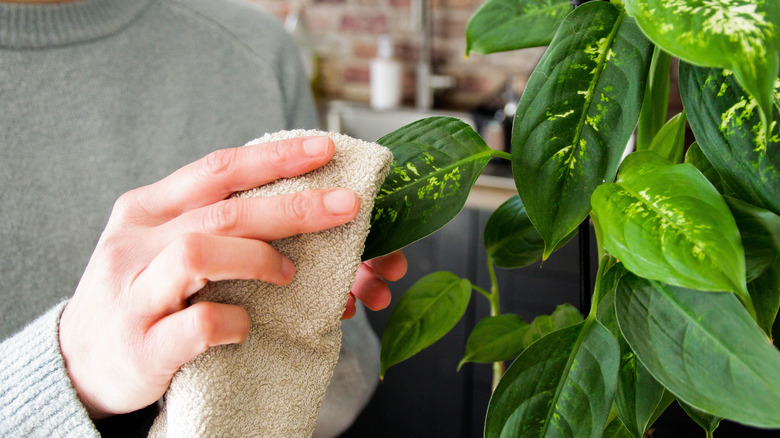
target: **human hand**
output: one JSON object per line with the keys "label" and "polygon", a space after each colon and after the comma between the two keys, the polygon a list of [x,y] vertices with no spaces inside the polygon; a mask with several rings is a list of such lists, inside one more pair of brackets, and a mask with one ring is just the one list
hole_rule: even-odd
{"label": "human hand", "polygon": [[359,300],[371,310],[380,310],[386,308],[391,302],[391,293],[385,281],[396,281],[405,275],[407,268],[407,261],[402,251],[398,250],[390,254],[370,260],[361,264],[358,270],[342,319],[352,318],[356,314],[355,299]]}
{"label": "human hand", "polygon": [[[248,313],[240,306],[208,302],[187,305],[189,297],[210,281],[233,279],[257,279],[282,285],[291,282],[296,267],[267,243],[288,236],[331,228],[353,220],[359,209],[359,198],[348,189],[316,190],[278,197],[225,199],[233,192],[249,189],[280,178],[301,175],[325,164],[334,154],[334,144],[326,137],[312,137],[218,151],[179,170],[159,182],[121,195],[72,299],[64,309],[60,322],[60,346],[73,386],[93,419],[133,411],[151,404],[162,396],[179,367],[212,346],[245,341],[250,325]],[[381,304],[382,293],[373,274],[393,278],[397,270],[386,268],[386,262],[374,260],[360,269],[362,279],[355,290],[374,306]]]}

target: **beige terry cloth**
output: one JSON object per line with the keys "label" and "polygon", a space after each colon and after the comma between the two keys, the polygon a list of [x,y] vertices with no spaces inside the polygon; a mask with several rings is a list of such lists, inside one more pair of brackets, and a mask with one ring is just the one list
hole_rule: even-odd
{"label": "beige terry cloth", "polygon": [[357,140],[341,134],[298,130],[265,135],[247,145],[302,136],[328,135],[336,145],[334,158],[323,167],[302,176],[282,180],[239,194],[244,197],[281,195],[312,189],[344,187],[354,190],[360,198],[361,206],[357,218],[347,224],[328,230],[291,237],[272,244],[296,264],[295,278],[289,285],[279,286],[259,281],[225,281],[210,283],[193,297],[193,302],[204,300],[242,305],[250,312],[251,324],[249,336],[243,344],[213,347],[183,366],[175,375],[164,400],[164,406],[150,433],[152,437],[305,437],[312,435],[325,392],[338,359],[341,341],[341,316],[359,265],[369,227],[374,198],[392,163],[392,153],[380,145]]}

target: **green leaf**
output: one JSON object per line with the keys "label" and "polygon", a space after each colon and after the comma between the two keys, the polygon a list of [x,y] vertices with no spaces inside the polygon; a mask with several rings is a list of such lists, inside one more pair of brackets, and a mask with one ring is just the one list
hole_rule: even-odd
{"label": "green leaf", "polygon": [[515,357],[521,353],[525,347],[523,341],[524,335],[530,326],[520,316],[513,314],[504,314],[496,316],[490,316],[479,321],[472,331],[468,339],[464,356],[458,365],[458,371],[466,362],[488,363],[508,360]]}
{"label": "green leaf", "polygon": [[777,318],[772,328],[772,334],[773,344],[776,348],[780,349],[780,318]]}
{"label": "green leaf", "polygon": [[567,303],[565,303],[557,306],[554,312],[550,315],[541,315],[536,317],[532,322],[523,337],[523,348],[527,348],[533,343],[542,338],[550,333],[572,325],[578,324],[583,321],[582,314],[573,306]]}
{"label": "green leaf", "polygon": [[494,211],[486,224],[484,232],[484,243],[488,254],[496,265],[507,268],[517,268],[529,265],[541,259],[544,248],[544,241],[529,219],[519,195],[515,195],[505,202]]}
{"label": "green leaf", "polygon": [[617,379],[619,356],[618,346],[610,332],[594,319],[590,319],[585,322],[556,331],[535,342],[515,360],[499,383],[490,400],[485,426],[485,438],[558,436],[597,438],[601,436],[608,419]]}
{"label": "green leaf", "polygon": [[772,328],[780,309],[780,266],[776,264],[772,266],[760,276],[748,284],[748,289],[756,308],[757,322],[760,327],[766,333],[768,337],[773,338]]}
{"label": "green leaf", "polygon": [[[544,250],[544,241],[529,219],[519,195],[515,195],[505,202],[494,211],[486,224],[484,232],[484,243],[489,256],[497,266],[508,268],[517,268],[529,265],[540,260]],[[566,238],[561,241],[558,248],[568,242],[576,233],[576,229]]]}
{"label": "green leaf", "polygon": [[708,293],[672,286],[626,273],[621,279],[616,290],[616,311],[621,331],[641,362],[666,388],[688,404],[717,416],[760,427],[780,427],[780,379],[780,354],[767,339],[733,294],[723,293]]}
{"label": "green leaf", "polygon": [[634,438],[632,434],[628,431],[613,410],[610,416],[610,418],[606,426],[602,435],[602,438]]}
{"label": "green leaf", "polygon": [[[704,69],[681,63],[679,76],[682,99],[688,115],[690,125],[703,152],[729,187],[740,199],[780,215],[780,131],[776,123],[768,142],[765,136],[756,110],[756,101],[752,99],[739,87],[732,74],[716,69]],[[774,110],[777,120],[780,109],[775,103]],[[780,97],[780,81],[775,91]]]}
{"label": "green leaf", "polygon": [[486,54],[531,47],[545,46],[550,43],[560,23],[572,8],[568,0],[527,0],[523,1],[511,0],[487,0],[474,14],[469,21],[466,28],[466,54],[473,52]]}
{"label": "green leaf", "polygon": [[471,283],[448,272],[435,272],[424,277],[415,283],[399,300],[389,316],[382,339],[381,348],[381,372],[380,377],[384,377],[386,371],[389,367],[409,358],[437,341],[451,330],[462,317],[468,305],[471,294]]}
{"label": "green leaf", "polygon": [[751,205],[742,201],[726,196],[725,199],[735,220],[740,233],[742,243],[745,250],[746,266],[746,276],[749,281],[755,279],[771,266],[780,261],[780,217],[771,212]]}
{"label": "green leaf", "polygon": [[701,0],[624,0],[626,10],[634,17],[644,33],[656,44],[671,54],[695,65],[724,68],[733,71],[738,81],[758,102],[764,124],[771,122],[772,114],[773,91],[780,64],[777,56],[780,48],[780,2],[773,0],[733,0],[723,1]]}
{"label": "green leaf", "polygon": [[714,431],[719,425],[722,418],[714,416],[708,413],[695,408],[678,399],[678,403],[687,414],[692,419],[706,431],[708,437],[712,437]]}
{"label": "green leaf", "polygon": [[697,141],[691,144],[686,152],[684,161],[693,165],[700,171],[721,194],[726,195],[733,193],[727,186],[719,174],[701,150],[701,149]]}
{"label": "green leaf", "polygon": [[655,46],[648,76],[647,83],[637,128],[636,150],[647,150],[658,132],[665,123],[668,110],[670,87],[670,76],[671,56],[660,48]]}
{"label": "green leaf", "polygon": [[[598,306],[597,318],[617,339],[620,349],[620,364],[617,388],[614,401],[614,407],[623,425],[632,436],[641,438],[647,429],[657,417],[674,399],[638,360],[620,331],[615,312],[615,292],[614,287],[604,295]],[[625,270],[619,267],[608,271],[618,273],[612,276],[618,281]]]}
{"label": "green leaf", "polygon": [[680,163],[682,159],[685,145],[685,130],[687,118],[684,110],[673,117],[665,124],[662,127],[649,145],[649,149],[657,153],[665,158],[672,163]]}
{"label": "green leaf", "polygon": [[612,180],[638,118],[652,47],[632,20],[610,3],[600,1],[583,4],[568,15],[530,79],[521,99],[515,117],[512,138],[512,159],[515,182],[530,219],[545,241],[544,259],[584,220],[590,211],[590,196],[595,188],[605,180]]}
{"label": "green leaf", "polygon": [[378,143],[390,149],[394,156],[394,162],[389,175],[385,180],[376,199],[372,215],[370,232],[367,238],[363,259],[367,260],[397,250],[434,232],[454,218],[461,210],[475,181],[491,158],[492,151],[478,134],[467,124],[459,119],[448,117],[430,117],[403,127],[379,139]]}
{"label": "green leaf", "polygon": [[690,164],[671,164],[651,150],[631,153],[624,161],[616,183],[605,183],[596,190],[593,196],[593,208],[603,233],[604,247],[612,255],[623,262],[627,269],[646,278],[654,279],[681,286],[710,291],[735,291],[748,306],[750,301],[746,288],[744,252],[736,224],[723,198],[699,171]]}
{"label": "green leaf", "polygon": [[[611,269],[619,262],[607,253],[604,254],[599,262],[599,271],[605,271],[599,280],[597,272],[596,289],[593,295],[598,297],[597,309],[597,316],[602,323],[614,333],[618,333],[608,324],[600,316],[609,317],[602,312],[609,312],[611,308],[612,316],[614,316],[614,299],[603,306],[600,304],[616,287],[620,277],[625,271],[624,269]],[[594,220],[594,227],[600,231],[597,220]],[[603,237],[597,237],[598,241],[603,241]]]}

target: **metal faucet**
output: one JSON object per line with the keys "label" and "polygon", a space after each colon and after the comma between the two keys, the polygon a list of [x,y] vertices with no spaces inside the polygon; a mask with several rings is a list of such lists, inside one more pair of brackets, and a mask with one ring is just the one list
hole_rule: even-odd
{"label": "metal faucet", "polygon": [[412,10],[413,14],[413,19],[416,24],[421,37],[420,52],[420,58],[416,67],[416,107],[420,109],[431,109],[433,106],[433,97],[435,89],[442,89],[453,88],[456,83],[455,78],[451,76],[439,75],[434,75],[432,69],[432,21],[430,4],[430,0],[413,0]]}

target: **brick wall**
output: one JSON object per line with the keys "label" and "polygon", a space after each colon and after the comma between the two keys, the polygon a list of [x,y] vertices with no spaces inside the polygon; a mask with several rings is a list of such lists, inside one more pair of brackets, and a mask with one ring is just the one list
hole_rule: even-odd
{"label": "brick wall", "polygon": [[[383,33],[393,36],[396,55],[404,64],[404,104],[414,105],[414,68],[419,56],[420,38],[412,19],[411,0],[300,0],[303,10],[302,17],[320,59],[320,75],[316,87],[318,96],[327,99],[343,99],[367,102],[369,98],[369,62],[376,54],[377,37]],[[470,17],[484,0],[432,0],[433,40],[431,45],[434,73],[453,76],[456,80],[456,89],[437,93],[434,106],[441,108],[466,109],[497,95],[508,79],[517,92],[522,90],[529,75],[543,53],[543,49],[528,49],[507,53],[487,55],[474,54],[465,59],[465,27]],[[289,12],[293,3],[288,0],[245,0],[259,5],[283,20]]]}

